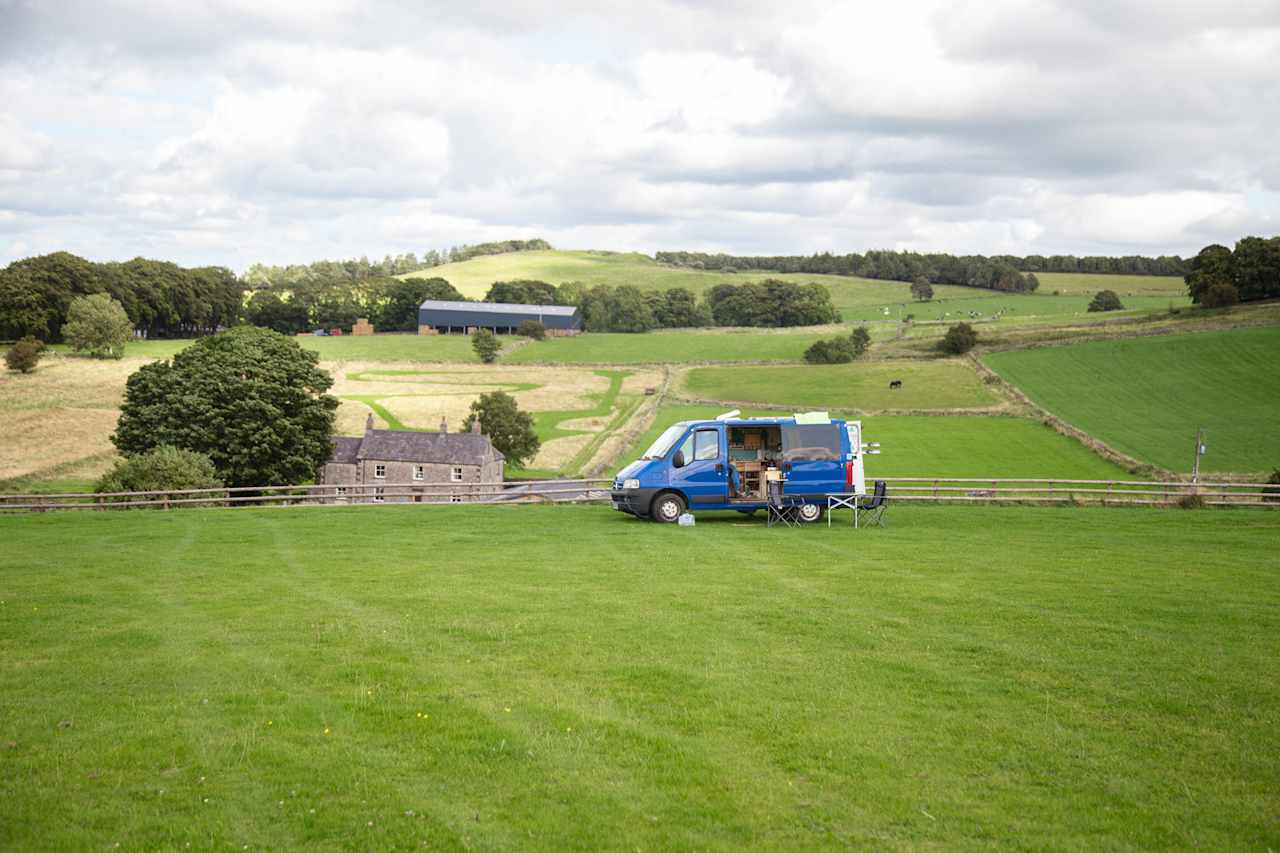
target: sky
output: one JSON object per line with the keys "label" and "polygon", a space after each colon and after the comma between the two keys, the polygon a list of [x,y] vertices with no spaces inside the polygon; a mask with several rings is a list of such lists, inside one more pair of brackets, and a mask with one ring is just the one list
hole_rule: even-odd
{"label": "sky", "polygon": [[977,2],[649,2],[491,0],[443,4],[342,0],[0,0],[0,263],[62,249],[99,261],[144,257],[232,267],[414,252],[497,239],[543,237],[559,248],[785,254],[901,249],[963,253],[1193,254],[1206,244],[1280,231],[1280,2],[1216,0],[1156,4],[1111,0],[981,0]]}

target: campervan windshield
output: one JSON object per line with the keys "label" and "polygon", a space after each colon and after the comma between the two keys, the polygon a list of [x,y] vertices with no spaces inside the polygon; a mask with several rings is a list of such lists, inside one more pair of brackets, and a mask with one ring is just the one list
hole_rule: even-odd
{"label": "campervan windshield", "polygon": [[663,457],[667,452],[684,433],[687,428],[687,423],[682,422],[671,426],[659,436],[642,456],[641,460],[651,460]]}

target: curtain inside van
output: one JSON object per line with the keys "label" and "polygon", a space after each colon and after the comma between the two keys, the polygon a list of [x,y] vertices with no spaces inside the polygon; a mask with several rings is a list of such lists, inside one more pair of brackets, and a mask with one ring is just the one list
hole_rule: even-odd
{"label": "curtain inside van", "polygon": [[786,461],[805,460],[830,460],[841,461],[842,457],[839,428],[833,424],[782,426],[782,436],[783,456]]}

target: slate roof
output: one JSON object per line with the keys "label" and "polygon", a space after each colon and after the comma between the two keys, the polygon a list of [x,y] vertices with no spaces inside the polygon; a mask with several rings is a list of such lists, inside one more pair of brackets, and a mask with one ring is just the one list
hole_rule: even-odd
{"label": "slate roof", "polygon": [[461,301],[427,300],[420,305],[420,310],[468,311],[497,314],[537,314],[573,317],[579,309],[575,306],[542,305]]}
{"label": "slate roof", "polygon": [[466,432],[453,433],[400,431],[369,429],[362,438],[334,438],[335,450],[330,462],[352,464],[362,459],[424,463],[437,463],[480,466],[489,458],[501,460],[505,458],[483,434]]}
{"label": "slate roof", "polygon": [[330,463],[356,464],[362,439],[358,437],[336,437],[333,439],[334,449]]}

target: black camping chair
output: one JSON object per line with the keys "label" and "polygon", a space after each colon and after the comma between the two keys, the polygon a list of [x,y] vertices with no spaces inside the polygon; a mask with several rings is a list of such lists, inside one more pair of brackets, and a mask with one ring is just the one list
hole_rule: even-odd
{"label": "black camping chair", "polygon": [[870,499],[858,503],[858,509],[862,515],[860,519],[860,525],[873,526],[885,526],[884,514],[888,504],[886,482],[877,480],[874,487],[874,492]]}
{"label": "black camping chair", "polygon": [[767,526],[771,527],[777,522],[781,522],[789,526],[798,526],[797,509],[787,501],[783,494],[783,483],[779,481],[769,481],[767,485]]}

